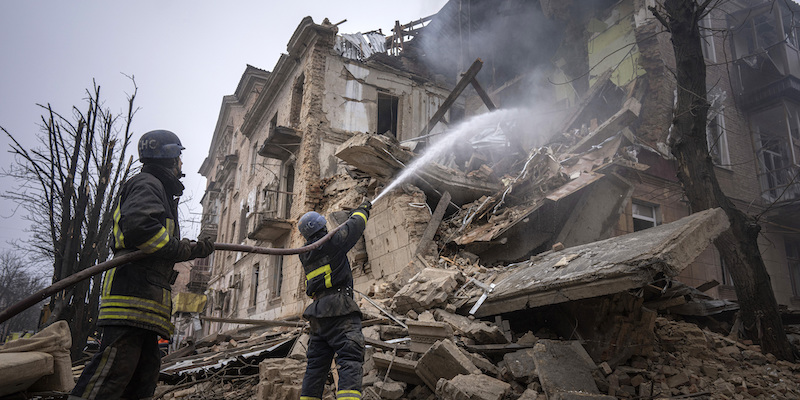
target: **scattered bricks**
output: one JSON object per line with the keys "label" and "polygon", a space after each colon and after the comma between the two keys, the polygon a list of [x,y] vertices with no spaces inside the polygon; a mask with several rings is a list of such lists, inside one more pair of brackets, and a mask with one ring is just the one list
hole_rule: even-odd
{"label": "scattered bricks", "polygon": [[496,377],[498,376],[499,372],[498,368],[487,359],[482,356],[478,354],[471,353],[468,351],[459,347],[463,354],[472,361],[474,365],[480,369],[483,372],[491,376]]}
{"label": "scattered bricks", "polygon": [[412,389],[408,394],[408,399],[413,400],[434,400],[434,395],[432,391],[425,385],[419,385]]}
{"label": "scattered bricks", "polygon": [[509,342],[498,326],[494,325],[490,325],[480,320],[471,320],[467,317],[463,316],[439,309],[434,311],[434,315],[437,320],[447,323],[452,326],[455,331],[459,332],[481,344],[504,344]]}
{"label": "scattered bricks", "polygon": [[548,398],[548,399],[553,400],[616,400],[617,398],[613,396],[609,396],[605,395],[588,393],[582,392],[568,391],[570,392],[559,392]]}
{"label": "scattered bricks", "polygon": [[608,363],[604,361],[597,367],[601,369],[606,376],[610,375],[613,371]]}
{"label": "scattered bricks", "polygon": [[767,357],[760,352],[755,351],[751,350],[742,350],[741,354],[744,360],[752,364],[757,365],[764,365],[768,363]]}
{"label": "scattered bricks", "polygon": [[651,382],[644,382],[639,385],[638,390],[638,394],[640,398],[652,398],[654,393],[653,387],[653,383]]}
{"label": "scattered bricks", "polygon": [[714,365],[704,364],[706,365],[701,366],[701,372],[712,380],[716,380],[719,376],[719,372],[718,368]]}
{"label": "scattered bricks", "polygon": [[533,354],[535,350],[531,349],[525,349],[510,353],[504,354],[503,361],[514,379],[523,382],[527,382],[532,378],[536,376],[536,367]]}
{"label": "scattered bricks", "polygon": [[445,339],[434,344],[418,361],[415,370],[416,373],[430,389],[436,390],[439,379],[442,378],[448,380],[460,374],[481,374],[480,370],[466,357],[462,353],[452,341]]}
{"label": "scattered bricks", "polygon": [[539,393],[534,390],[527,388],[517,400],[537,400],[538,394]]}
{"label": "scattered bricks", "polygon": [[552,251],[556,252],[559,251],[563,250],[566,247],[560,241],[552,246]]}
{"label": "scattered bricks", "polygon": [[424,353],[430,348],[433,343],[443,339],[453,339],[453,329],[449,324],[442,322],[430,322],[408,321],[408,334],[411,339],[410,347],[411,351],[418,353]]}
{"label": "scattered bricks", "polygon": [[416,275],[393,296],[394,304],[394,310],[400,314],[404,314],[410,310],[419,312],[446,305],[448,298],[466,281],[464,276],[459,270],[447,270],[432,268],[425,268]]}
{"label": "scattered bricks", "polygon": [[449,380],[441,379],[437,382],[435,393],[438,399],[443,400],[460,400],[464,399],[475,400],[502,400],[511,393],[511,386],[507,383],[482,374],[476,375],[458,375]]}
{"label": "scattered bricks", "polygon": [[681,372],[677,374],[669,377],[668,376],[666,383],[671,388],[677,388],[686,384],[689,383],[689,378],[685,373]]}
{"label": "scattered bricks", "polygon": [[636,375],[630,379],[629,384],[632,386],[637,387],[646,380],[642,375]]}
{"label": "scattered bricks", "polygon": [[392,400],[400,399],[403,395],[405,391],[406,385],[405,383],[397,382],[392,380],[388,380],[385,382],[379,381],[374,384],[374,389],[377,394],[383,399],[387,399]]}

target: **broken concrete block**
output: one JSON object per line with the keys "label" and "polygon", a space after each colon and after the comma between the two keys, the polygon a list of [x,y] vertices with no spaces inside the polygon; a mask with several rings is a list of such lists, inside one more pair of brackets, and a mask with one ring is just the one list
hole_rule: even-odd
{"label": "broken concrete block", "polygon": [[437,382],[442,378],[448,380],[460,374],[481,374],[480,370],[465,356],[461,352],[457,346],[451,341],[446,339],[437,342],[420,358],[415,369],[416,373],[430,389],[435,390],[437,386]]}
{"label": "broken concrete block", "polygon": [[527,388],[517,400],[537,400],[539,393],[534,390]]}
{"label": "broken concrete block", "polygon": [[381,398],[384,399],[394,400],[399,399],[403,396],[406,387],[405,383],[394,381],[390,379],[386,381],[379,381],[374,384],[374,389]]}
{"label": "broken concrete block", "polygon": [[406,314],[410,309],[420,313],[426,310],[443,306],[447,303],[448,298],[465,282],[465,277],[459,270],[446,270],[434,268],[426,268],[410,279],[410,281],[393,296],[393,307],[396,312],[400,314]]}
{"label": "broken concrete block", "polygon": [[539,340],[533,349],[534,363],[543,389],[549,398],[559,392],[571,392],[578,391],[598,395],[599,391],[592,375],[592,371],[596,369],[594,362],[578,341],[567,341]]}
{"label": "broken concrete block", "polygon": [[[394,380],[416,385],[423,385],[424,383],[416,373],[416,368],[418,363],[419,362],[392,355],[391,353],[374,353],[372,359],[376,368],[384,371],[389,370],[389,377]],[[388,369],[391,364],[391,370]],[[367,371],[366,367],[364,370]]]}
{"label": "broken concrete block", "polygon": [[464,399],[475,400],[501,400],[511,392],[511,385],[507,383],[482,374],[476,375],[458,375],[449,380],[444,379],[440,379],[437,383],[435,392],[438,399],[445,400],[460,400]]}
{"label": "broken concrete block", "polygon": [[430,348],[432,344],[440,340],[453,338],[453,330],[449,324],[442,322],[430,322],[408,321],[408,334],[411,339],[410,347],[411,351],[418,353],[424,353]]}
{"label": "broken concrete block", "polygon": [[515,380],[524,382],[526,383],[536,376],[536,367],[533,354],[535,350],[531,349],[525,349],[503,355],[503,361]]}
{"label": "broken concrete block", "polygon": [[28,351],[17,353],[0,353],[0,396],[11,394],[28,389],[36,381],[45,376],[53,373],[53,356],[43,352]]}
{"label": "broken concrete block", "polygon": [[491,325],[479,320],[471,320],[467,317],[463,316],[439,309],[434,311],[434,315],[437,320],[448,323],[459,333],[473,339],[478,343],[483,344],[502,344],[509,342],[499,327],[495,325]]}

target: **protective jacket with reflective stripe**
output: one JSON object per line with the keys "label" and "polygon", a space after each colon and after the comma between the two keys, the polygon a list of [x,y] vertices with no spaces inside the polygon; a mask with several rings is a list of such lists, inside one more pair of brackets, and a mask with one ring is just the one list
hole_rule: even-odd
{"label": "protective jacket with reflective stripe", "polygon": [[[353,211],[343,227],[327,242],[316,249],[299,255],[307,280],[306,292],[308,296],[314,297],[332,289],[353,287],[353,278],[347,253],[357,242],[364,232],[369,213],[366,209],[358,208]],[[334,295],[321,297],[315,300],[304,312],[304,317],[328,317],[346,315],[350,313],[359,311],[358,307],[349,295],[341,292]],[[324,235],[324,231],[309,239],[306,244],[310,244],[318,240]]]}
{"label": "protective jacket with reflective stripe", "polygon": [[145,165],[140,173],[128,180],[121,189],[119,202],[114,214],[113,238],[116,257],[139,249],[151,255],[146,258],[125,264],[107,271],[103,281],[98,326],[132,326],[151,330],[166,338],[172,334],[174,327],[170,321],[171,311],[171,296],[170,283],[180,236],[177,221],[177,196],[182,194],[183,186],[168,169],[159,166]]}

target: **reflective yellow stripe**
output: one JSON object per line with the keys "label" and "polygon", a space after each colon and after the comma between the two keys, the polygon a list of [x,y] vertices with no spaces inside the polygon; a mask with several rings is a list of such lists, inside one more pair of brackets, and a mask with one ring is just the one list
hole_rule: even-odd
{"label": "reflective yellow stripe", "polygon": [[99,388],[104,382],[108,374],[108,368],[113,364],[117,351],[116,347],[106,347],[101,358],[101,360],[95,372],[86,386],[84,393],[82,395],[83,398],[88,398],[92,397],[92,393],[94,390],[95,396]]}
{"label": "reflective yellow stripe", "polygon": [[169,235],[165,227],[162,227],[156,234],[147,241],[137,247],[142,250],[146,253],[152,253],[164,247],[169,241]]}
{"label": "reflective yellow stripe", "polygon": [[175,225],[174,220],[167,218],[166,221],[166,229],[168,234],[174,236],[176,232],[175,231]]}
{"label": "reflective yellow stripe", "polygon": [[320,398],[308,396],[302,396],[301,395],[300,400],[321,400]]}
{"label": "reflective yellow stripe", "polygon": [[113,214],[114,221],[113,232],[115,240],[115,248],[119,249],[124,248],[124,236],[122,232],[119,227],[119,222],[121,217],[120,204],[119,202]]}
{"label": "reflective yellow stripe", "polygon": [[355,212],[351,215],[357,216],[356,215],[361,217],[364,221],[365,225],[367,222],[367,217],[364,213],[360,212]]}
{"label": "reflective yellow stripe", "polygon": [[314,270],[306,275],[307,280],[309,281],[314,278],[324,273],[325,275],[324,280],[325,278],[325,284],[326,288],[331,288],[332,286],[331,276],[332,272],[330,265],[331,264],[327,264],[323,266]]}
{"label": "reflective yellow stripe", "polygon": [[111,288],[113,279],[117,268],[115,267],[108,271],[105,275],[103,283],[102,296],[106,296],[110,294],[111,292]]}
{"label": "reflective yellow stripe", "polygon": [[341,390],[336,392],[337,400],[360,400],[361,398],[361,392],[356,390]]}
{"label": "reflective yellow stripe", "polygon": [[115,307],[132,308],[146,310],[162,314],[169,315],[171,311],[171,305],[163,304],[150,300],[138,298],[122,296],[107,296],[101,299],[101,307]]}
{"label": "reflective yellow stripe", "polygon": [[163,329],[171,335],[174,331],[174,325],[166,318],[161,317],[148,313],[127,309],[121,309],[117,308],[105,309],[101,308],[99,313],[98,320],[120,320],[135,321],[155,326]]}

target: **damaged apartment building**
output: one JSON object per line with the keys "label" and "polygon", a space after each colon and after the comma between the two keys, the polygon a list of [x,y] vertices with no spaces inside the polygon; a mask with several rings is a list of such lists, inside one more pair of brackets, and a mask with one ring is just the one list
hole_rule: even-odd
{"label": "damaged apartment building", "polygon": [[[329,216],[329,229],[343,222],[337,212],[374,198],[421,155],[451,137],[458,137],[437,157],[415,169],[411,177],[375,202],[363,241],[350,253],[357,292],[378,300],[396,314],[417,313],[406,284],[420,271],[479,265],[465,296],[456,302],[460,313],[510,323],[510,330],[525,332],[533,320],[513,317],[528,309],[560,305],[571,315],[593,321],[582,309],[581,299],[613,298],[622,324],[645,324],[653,319],[642,315],[667,308],[697,316],[736,309],[733,284],[710,240],[727,226],[719,215],[702,213],[704,225],[693,222],[667,143],[675,100],[674,58],[669,36],[648,9],[653,0],[531,1],[450,0],[435,16],[395,28],[395,34],[344,34],[326,19],[318,24],[308,17],[301,21],[272,72],[248,65],[234,94],[224,97],[209,153],[199,172],[207,178],[201,233],[220,242],[282,248],[303,246],[295,221],[311,209]],[[778,304],[790,309],[800,309],[800,52],[799,7],[791,2],[743,0],[723,2],[702,20],[703,48],[708,67],[709,102],[708,144],[723,191],[746,213],[761,216],[761,248]],[[242,320],[296,320],[310,301],[305,295],[305,281],[298,257],[218,252],[211,257],[203,334],[235,329]],[[668,286],[681,287],[706,301],[689,305],[689,295],[658,301]],[[600,347],[586,349],[595,360],[625,357]],[[622,339],[626,333],[609,326],[602,335],[608,344]],[[643,296],[653,307],[641,308]]]}

